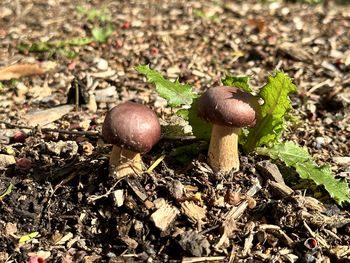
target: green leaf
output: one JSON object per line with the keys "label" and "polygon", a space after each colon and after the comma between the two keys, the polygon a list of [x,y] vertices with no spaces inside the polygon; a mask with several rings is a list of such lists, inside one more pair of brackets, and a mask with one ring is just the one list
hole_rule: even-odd
{"label": "green leaf", "polygon": [[51,50],[53,47],[54,49],[53,45],[48,42],[36,42],[32,44],[29,49],[29,52],[47,52]]}
{"label": "green leaf", "polygon": [[236,87],[241,89],[247,92],[252,92],[252,90],[249,84],[249,82],[250,78],[248,76],[244,76],[240,77],[232,76],[229,75],[222,79],[222,83],[226,86]]}
{"label": "green leaf", "polygon": [[216,13],[212,15],[208,15],[207,13],[202,10],[198,9],[194,9],[196,10],[193,10],[193,15],[204,19],[208,19],[214,21],[219,19],[219,17]]}
{"label": "green leaf", "polygon": [[79,37],[81,38],[76,38],[60,41],[53,42],[53,46],[54,45],[59,48],[65,47],[68,46],[83,46],[89,44],[93,41],[93,39],[88,37]]}
{"label": "green leaf", "polygon": [[77,52],[70,50],[64,50],[65,47],[72,46],[81,46],[86,45],[94,41],[94,39],[92,38],[83,37],[79,38],[75,38],[66,40],[61,40],[49,42],[34,42],[32,45],[20,43],[17,46],[18,50],[24,53],[29,52],[45,52],[49,55],[47,56],[50,57],[56,53],[58,53],[70,59],[73,58],[77,57],[79,55]]}
{"label": "green leaf", "polygon": [[7,195],[9,195],[12,191],[13,188],[13,184],[10,182],[9,186],[7,188],[4,192],[0,194],[0,201]]}
{"label": "green leaf", "polygon": [[298,145],[291,142],[286,142],[282,143],[279,143],[270,148],[258,148],[257,151],[258,154],[270,156],[273,159],[277,159],[285,163],[287,166],[295,168],[297,172],[302,179],[312,180],[316,185],[322,185],[329,194],[340,206],[350,203],[349,190],[348,185],[345,180],[341,180],[335,179],[330,169],[329,165],[325,165],[320,167],[316,165],[312,158],[309,154],[307,150],[303,148]]}
{"label": "green leaf", "polygon": [[94,27],[91,32],[92,35],[95,40],[101,43],[105,43],[112,34],[114,31],[113,27],[110,25],[106,27]]}
{"label": "green leaf", "polygon": [[136,71],[142,74],[147,78],[148,82],[155,84],[156,90],[161,97],[167,100],[170,107],[178,107],[182,105],[191,105],[194,98],[198,97],[192,90],[191,86],[187,84],[180,84],[178,80],[174,82],[167,80],[158,72],[154,70],[150,69],[148,65],[140,65],[135,67]]}
{"label": "green leaf", "polygon": [[104,9],[95,9],[97,8],[88,9],[84,7],[79,5],[77,8],[78,13],[82,15],[87,17],[88,20],[92,21],[96,19],[100,20],[101,22],[110,21],[111,19],[111,17],[108,11]]}
{"label": "green leaf", "polygon": [[188,121],[192,128],[192,132],[193,134],[197,139],[209,141],[211,136],[212,124],[209,123],[203,120],[199,117],[198,116],[198,104],[199,98],[195,98],[188,113]]}
{"label": "green leaf", "polygon": [[281,71],[277,71],[275,75],[268,77],[268,82],[260,91],[258,95],[264,100],[264,104],[261,107],[261,113],[262,117],[255,127],[250,129],[249,134],[243,147],[246,152],[251,152],[255,147],[277,143],[282,133],[285,129],[284,120],[285,116],[292,107],[291,102],[289,98],[289,94],[297,91],[296,87],[288,76]]}
{"label": "green leaf", "polygon": [[19,243],[23,243],[30,240],[35,238],[39,236],[39,232],[34,232],[27,234],[20,237],[19,242]]}
{"label": "green leaf", "polygon": [[70,50],[60,49],[59,52],[61,55],[69,59],[73,59],[77,57],[78,57],[79,53],[75,52],[76,51]]}
{"label": "green leaf", "polygon": [[189,117],[188,118],[189,112],[189,110],[187,109],[180,109],[176,111],[176,115],[182,118],[183,119],[188,121]]}

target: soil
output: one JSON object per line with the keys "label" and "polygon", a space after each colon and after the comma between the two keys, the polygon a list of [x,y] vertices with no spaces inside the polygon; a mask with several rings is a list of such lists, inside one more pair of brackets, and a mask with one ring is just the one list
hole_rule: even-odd
{"label": "soil", "polygon": [[[293,95],[293,116],[300,121],[292,121],[283,138],[306,147],[319,165],[329,163],[335,176],[350,182],[349,154],[350,150],[350,8],[332,3],[314,5],[260,1],[124,1],[2,0],[0,4],[0,68],[18,64],[36,64],[49,69],[43,74],[3,81],[0,93],[0,170],[0,262],[128,262],[350,262],[350,221],[349,206],[341,207],[335,204],[323,189],[298,180],[292,171],[264,157],[240,152],[240,170],[226,175],[213,172],[206,162],[207,144],[177,132],[187,126],[174,117],[174,112],[133,67],[146,63],[170,79],[190,84],[200,93],[209,87],[219,85],[226,74],[251,76],[251,83],[256,89],[264,85],[268,75],[279,69],[287,73],[298,87],[298,94]],[[122,102],[129,100],[147,105],[157,113],[163,127],[163,137],[151,151],[143,155],[145,170],[158,161],[148,172],[118,180],[109,174],[109,156],[112,146],[103,142],[99,134],[107,110]],[[113,32],[105,43],[94,42],[83,45],[50,48],[44,52],[29,46],[40,42],[44,43],[90,37],[93,28],[113,26]],[[186,152],[181,159],[172,156],[173,149],[196,142],[201,150],[189,160]],[[89,20],[82,10],[100,9],[111,17],[107,22],[100,16]]]}

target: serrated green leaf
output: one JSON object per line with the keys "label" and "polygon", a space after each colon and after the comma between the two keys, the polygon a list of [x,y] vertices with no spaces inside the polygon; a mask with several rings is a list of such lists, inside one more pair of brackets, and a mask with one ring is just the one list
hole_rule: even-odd
{"label": "serrated green leaf", "polygon": [[193,91],[191,86],[187,84],[180,84],[178,80],[174,82],[167,80],[158,72],[154,70],[150,69],[148,65],[140,65],[135,67],[136,71],[142,74],[147,78],[148,82],[155,84],[156,90],[161,97],[167,100],[169,107],[178,107],[182,105],[191,105],[193,100],[197,95]]}
{"label": "serrated green leaf", "polygon": [[292,107],[291,102],[289,98],[289,94],[297,91],[296,87],[288,76],[284,73],[278,70],[275,75],[268,77],[268,82],[260,91],[258,95],[264,100],[264,104],[261,107],[261,113],[262,117],[255,127],[251,128],[245,144],[242,146],[247,153],[259,146],[267,145],[277,143],[285,127],[284,122],[284,118],[286,114]]}
{"label": "serrated green leaf", "polygon": [[198,116],[198,104],[199,98],[195,98],[188,113],[188,121],[192,128],[192,132],[194,136],[198,139],[205,140],[209,141],[211,136],[212,124],[209,123],[203,120],[199,117]]}
{"label": "serrated green leaf", "polygon": [[341,206],[347,204],[345,203],[350,203],[349,191],[349,187],[345,180],[341,180],[335,179],[330,169],[329,165],[325,165],[320,167],[316,165],[309,154],[307,150],[303,148],[298,145],[291,142],[285,142],[283,143],[279,143],[270,148],[258,148],[257,150],[258,154],[270,156],[273,159],[277,159],[283,162],[288,166],[295,168],[297,172],[302,179],[312,180],[316,185],[322,185],[332,198]]}
{"label": "serrated green leaf", "polygon": [[241,89],[247,92],[252,92],[252,90],[249,84],[249,82],[250,78],[248,76],[244,76],[240,77],[232,76],[229,75],[222,79],[222,83],[226,86],[236,87]]}

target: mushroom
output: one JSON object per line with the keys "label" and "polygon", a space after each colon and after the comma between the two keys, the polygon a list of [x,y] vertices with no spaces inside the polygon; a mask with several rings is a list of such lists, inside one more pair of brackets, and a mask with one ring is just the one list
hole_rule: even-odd
{"label": "mushroom", "polygon": [[113,144],[112,152],[110,156],[110,172],[116,174],[117,178],[121,178],[127,175],[137,173],[142,171],[142,165],[141,154],[150,151],[153,146],[159,141],[161,130],[159,121],[154,111],[141,104],[130,102],[125,102],[111,109],[107,114],[103,123],[102,134],[105,141],[109,143]]}
{"label": "mushroom", "polygon": [[237,171],[239,168],[238,145],[238,137],[241,127],[253,127],[260,117],[260,106],[256,97],[238,88],[224,86],[220,86],[209,89],[201,97],[198,106],[198,116],[208,122],[213,123],[213,126],[208,153],[208,161],[214,172],[228,172],[232,170]]}

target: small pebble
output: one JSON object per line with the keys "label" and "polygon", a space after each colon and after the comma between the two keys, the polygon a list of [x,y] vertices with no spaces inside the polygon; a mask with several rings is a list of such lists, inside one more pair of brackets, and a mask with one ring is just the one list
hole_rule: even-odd
{"label": "small pebble", "polygon": [[105,59],[99,58],[95,58],[94,61],[95,66],[96,64],[97,69],[98,69],[102,71],[106,71],[108,68],[108,63]]}
{"label": "small pebble", "polygon": [[318,149],[322,148],[325,143],[325,139],[322,137],[316,137],[315,140],[314,146]]}

